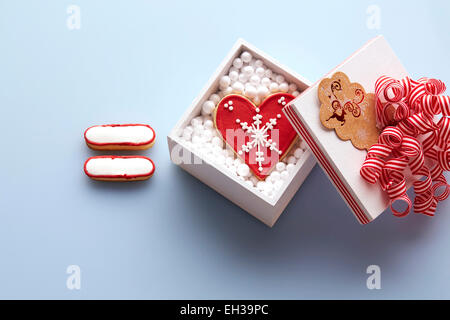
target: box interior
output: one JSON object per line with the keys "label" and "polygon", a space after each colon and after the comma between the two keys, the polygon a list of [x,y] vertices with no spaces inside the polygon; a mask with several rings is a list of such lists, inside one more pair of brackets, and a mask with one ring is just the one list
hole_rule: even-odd
{"label": "box interior", "polygon": [[300,93],[310,86],[310,82],[299,75],[293,74],[293,72],[288,71],[277,62],[263,53],[259,50],[241,39],[240,38],[233,47],[219,67],[212,76],[197,98],[193,102],[191,106],[185,113],[172,130],[169,136],[177,143],[196,157],[200,159],[204,162],[225,174],[234,181],[266,202],[274,206],[282,196],[288,186],[296,175],[302,168],[303,164],[308,160],[308,158],[313,156],[307,148],[295,165],[295,170],[275,193],[272,197],[268,197],[254,188],[250,188],[241,180],[235,175],[223,171],[221,166],[205,158],[195,150],[186,144],[184,140],[180,138],[180,132],[189,124],[192,119],[201,113],[202,105],[212,94],[217,92],[219,87],[219,81],[222,76],[227,73],[232,64],[234,59],[240,56],[243,51],[248,51],[254,57],[263,61],[265,65],[276,73],[283,75],[288,82],[296,84]]}

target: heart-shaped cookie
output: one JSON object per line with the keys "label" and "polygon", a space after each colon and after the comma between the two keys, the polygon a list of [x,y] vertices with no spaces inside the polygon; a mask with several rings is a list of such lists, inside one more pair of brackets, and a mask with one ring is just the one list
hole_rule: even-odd
{"label": "heart-shaped cookie", "polygon": [[276,93],[266,98],[259,106],[255,106],[251,101],[240,95],[229,95],[223,98],[218,104],[214,113],[214,124],[223,139],[250,168],[258,178],[262,180],[266,178],[276,164],[286,155],[297,138],[297,134],[283,113],[282,108],[295,97],[286,93]]}

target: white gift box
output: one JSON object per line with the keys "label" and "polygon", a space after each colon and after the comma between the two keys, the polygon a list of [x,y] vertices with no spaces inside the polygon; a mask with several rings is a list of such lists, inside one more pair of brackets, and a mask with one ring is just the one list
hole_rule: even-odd
{"label": "white gift box", "polygon": [[360,169],[365,159],[367,152],[363,150],[359,150],[352,145],[351,141],[340,140],[336,133],[332,130],[325,128],[320,121],[319,114],[320,103],[318,97],[318,89],[321,79],[330,77],[336,72],[341,71],[349,77],[351,82],[360,83],[368,93],[374,92],[376,80],[381,76],[386,75],[398,79],[407,76],[407,72],[387,42],[382,36],[378,36],[369,42],[343,62],[306,90],[283,109],[292,124],[308,145],[316,157],[319,163],[339,192],[360,223],[365,224],[371,221],[381,214],[389,206],[389,200],[378,184],[369,184],[360,176]]}
{"label": "white gift box", "polygon": [[315,165],[315,158],[308,149],[295,165],[294,171],[280,189],[271,197],[267,196],[248,186],[235,175],[231,174],[221,166],[209,160],[183,140],[180,136],[180,132],[192,119],[200,114],[203,104],[210,96],[218,90],[220,78],[225,74],[231,66],[234,59],[240,56],[242,52],[247,51],[251,53],[253,57],[262,60],[265,65],[276,73],[281,75],[288,81],[295,84],[300,92],[310,87],[309,81],[285,67],[269,56],[243,40],[239,39],[189,108],[175,126],[168,136],[168,145],[172,161],[191,174],[270,227],[274,224]]}

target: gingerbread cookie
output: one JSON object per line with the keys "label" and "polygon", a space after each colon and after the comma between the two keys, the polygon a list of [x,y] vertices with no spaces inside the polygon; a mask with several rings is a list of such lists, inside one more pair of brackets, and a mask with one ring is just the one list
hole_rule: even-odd
{"label": "gingerbread cookie", "polygon": [[139,156],[95,156],[87,159],[84,165],[84,170],[87,176],[95,180],[110,181],[129,181],[144,180],[148,179],[153,175],[155,168],[153,161],[147,157]]}
{"label": "gingerbread cookie", "polygon": [[155,132],[149,125],[141,124],[111,124],[107,125],[101,125],[93,126],[87,129],[84,134],[86,144],[91,148],[97,150],[143,150],[152,147],[155,141]]}
{"label": "gingerbread cookie", "polygon": [[335,130],[339,138],[345,141],[350,140],[355,147],[359,149],[368,149],[378,141],[379,131],[376,126],[375,97],[373,93],[366,93],[365,89],[358,83],[351,83],[348,77],[342,72],[337,72],[330,78],[325,78],[320,82],[318,90],[318,97],[321,103],[320,110],[320,119],[322,124],[327,128]]}
{"label": "gingerbread cookie", "polygon": [[285,93],[276,93],[266,98],[259,106],[255,106],[251,101],[240,95],[229,95],[224,97],[218,104],[214,112],[214,122],[215,126],[222,138],[250,168],[259,179],[265,179],[275,166],[289,151],[298,136],[290,123],[283,113],[282,108],[289,102],[294,99],[293,95]]}

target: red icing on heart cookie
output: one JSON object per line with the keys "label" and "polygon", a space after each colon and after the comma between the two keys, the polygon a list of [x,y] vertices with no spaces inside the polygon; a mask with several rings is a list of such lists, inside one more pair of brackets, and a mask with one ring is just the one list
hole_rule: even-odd
{"label": "red icing on heart cookie", "polygon": [[223,98],[216,107],[214,114],[214,123],[223,140],[227,143],[250,168],[259,179],[265,179],[279,160],[281,160],[288,152],[295,140],[297,135],[288,120],[282,112],[282,108],[289,102],[294,99],[294,96],[284,93],[277,93],[268,97],[257,107],[251,101],[244,97],[239,95],[229,95]]}

